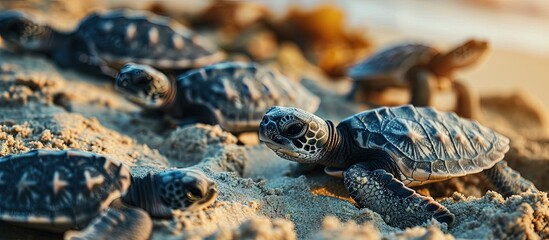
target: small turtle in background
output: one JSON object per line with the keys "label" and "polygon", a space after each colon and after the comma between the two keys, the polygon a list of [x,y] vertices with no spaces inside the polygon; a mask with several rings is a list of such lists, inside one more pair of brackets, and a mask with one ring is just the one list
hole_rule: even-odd
{"label": "small turtle in background", "polygon": [[509,147],[509,139],[481,125],[477,122],[460,118],[454,113],[439,112],[429,107],[415,107],[407,105],[399,107],[382,107],[358,113],[345,119],[336,127],[331,121],[322,119],[311,113],[296,108],[274,107],[267,111],[260,126],[260,140],[281,157],[295,162],[320,164],[325,166],[325,172],[331,175],[344,178],[344,183],[349,193],[359,206],[368,208],[380,214],[389,225],[403,228],[422,224],[432,218],[450,225],[454,222],[454,216],[450,211],[430,197],[421,196],[409,187],[421,185],[484,171],[487,178],[502,195],[507,196],[529,190],[537,191],[535,186],[506,165],[502,160]]}
{"label": "small turtle in background", "polygon": [[143,11],[125,10],[111,10],[109,11],[92,13],[83,19],[73,32],[61,32],[54,29],[49,26],[40,24],[30,16],[21,12],[11,11],[0,12],[0,35],[4,40],[5,45],[10,49],[42,53],[52,57],[58,65],[92,73],[102,73],[114,78],[118,68],[129,62],[151,65],[158,69],[179,71],[204,66],[224,59],[224,54],[205,39],[179,23],[169,18]]}
{"label": "small turtle in background", "polygon": [[170,79],[165,75],[149,66],[134,64],[127,64],[121,70],[116,79],[115,85],[117,90],[125,94],[129,100],[149,110],[160,110],[175,119],[179,120],[181,124],[192,123],[219,124],[224,130],[234,133],[240,133],[250,131],[256,131],[266,110],[275,105],[299,107],[312,112],[316,111],[320,102],[319,98],[311,93],[300,84],[293,82],[284,76],[258,64],[237,62],[223,62],[190,71],[174,79]]}
{"label": "small turtle in background", "polygon": [[150,218],[172,218],[172,209],[193,210],[203,208],[214,202],[217,196],[217,185],[200,171],[190,168],[172,169],[142,178],[132,177],[129,169],[118,161],[89,152],[70,150],[63,151],[45,150],[33,150],[26,153],[10,155],[0,158],[0,220],[17,224],[21,226],[61,232],[71,229],[84,229],[80,231],[72,230],[65,233],[66,239],[148,239],[152,230],[152,222]]}
{"label": "small turtle in background", "polygon": [[[462,117],[471,118],[477,118],[480,113],[480,101],[476,93],[469,89],[464,83],[457,81],[453,75],[454,71],[479,65],[488,53],[490,48],[488,42],[479,40],[471,39],[459,45],[444,54],[433,47],[420,44],[398,44],[379,51],[363,61],[351,67],[347,72],[348,76],[354,80],[353,88],[349,94],[349,99],[368,99],[367,92],[378,91],[389,87],[410,88],[411,98],[410,103],[415,106],[430,106],[433,90],[442,90],[453,89],[457,94],[455,112]],[[379,105],[388,105],[381,101]]]}

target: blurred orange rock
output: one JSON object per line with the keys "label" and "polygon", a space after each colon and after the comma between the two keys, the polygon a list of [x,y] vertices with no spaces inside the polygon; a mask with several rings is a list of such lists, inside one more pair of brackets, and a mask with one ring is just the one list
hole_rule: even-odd
{"label": "blurred orange rock", "polygon": [[346,25],[344,12],[335,6],[329,5],[320,5],[310,10],[305,10],[295,7],[291,8],[285,18],[277,25],[279,29],[278,32],[283,39],[294,41],[302,48],[306,55],[312,62],[316,64],[328,74],[335,77],[345,75],[345,71],[348,66],[366,55],[370,48],[371,44],[363,29],[349,29]]}
{"label": "blurred orange rock", "polygon": [[250,27],[243,31],[233,40],[227,45],[223,46],[226,50],[236,52],[244,53],[252,59],[256,61],[261,61],[268,60],[274,57],[278,50],[278,44],[276,34],[268,28],[263,24],[257,24]]}
{"label": "blurred orange rock", "polygon": [[311,38],[317,39],[322,41],[340,39],[344,34],[344,28],[345,22],[343,10],[331,5],[320,5],[310,10],[306,11],[296,7],[292,7],[287,14],[286,21],[290,23],[304,34]]}
{"label": "blurred orange rock", "polygon": [[260,3],[239,1],[216,1],[195,18],[190,21],[195,25],[200,25],[205,24],[222,28],[225,31],[237,33],[246,28],[271,16],[271,13],[267,7]]}

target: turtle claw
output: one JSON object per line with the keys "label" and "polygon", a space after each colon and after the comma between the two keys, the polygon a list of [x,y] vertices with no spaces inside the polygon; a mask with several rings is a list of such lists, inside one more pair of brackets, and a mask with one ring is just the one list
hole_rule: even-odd
{"label": "turtle claw", "polygon": [[434,215],[433,213],[433,218],[442,223],[447,223],[448,225],[452,225],[455,220],[455,215],[450,212],[444,207],[443,208],[445,209],[437,209],[440,211],[437,211]]}
{"label": "turtle claw", "polygon": [[351,196],[361,208],[368,208],[380,214],[389,225],[402,228],[420,225],[432,218],[450,225],[454,222],[455,216],[446,208],[430,197],[421,196],[411,189],[405,186],[391,174],[382,169],[370,171],[359,164],[356,164],[344,172],[344,182],[347,189]]}
{"label": "turtle claw", "polygon": [[90,223],[87,227],[80,231],[71,230],[66,232],[63,239],[70,240],[88,240],[117,239],[121,240],[140,239],[149,239],[152,231],[152,221],[148,214],[143,210],[125,205],[119,200],[115,200],[109,209],[103,213]]}

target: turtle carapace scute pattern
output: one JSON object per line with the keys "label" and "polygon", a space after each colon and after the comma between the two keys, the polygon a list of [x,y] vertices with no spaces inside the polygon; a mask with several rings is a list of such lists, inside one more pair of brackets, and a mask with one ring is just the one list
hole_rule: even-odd
{"label": "turtle carapace scute pattern", "polygon": [[81,21],[75,32],[79,38],[90,39],[99,56],[106,61],[120,66],[129,62],[151,65],[159,69],[180,69],[200,67],[223,59],[223,54],[211,43],[203,37],[198,35],[175,20],[144,11],[128,10],[112,10],[92,13]]}
{"label": "turtle carapace scute pattern", "polygon": [[379,108],[349,117],[341,122],[340,126],[348,128],[349,137],[355,139],[358,149],[382,149],[390,155],[395,160],[400,174],[399,178],[408,186],[414,186],[480,172],[484,169],[490,168],[497,162],[501,160],[509,148],[509,139],[481,125],[477,122],[460,119],[456,114],[436,111],[432,108],[417,108],[409,106],[392,108]]}
{"label": "turtle carapace scute pattern", "polygon": [[61,151],[57,152],[31,151],[23,154],[8,155],[0,159],[0,183],[3,187],[0,191],[1,205],[0,212],[4,221],[41,223],[45,225],[52,222],[57,226],[64,226],[74,228],[80,228],[86,225],[90,219],[96,217],[99,213],[107,208],[112,200],[120,197],[126,193],[130,184],[130,171],[119,162],[102,156],[80,151]]}
{"label": "turtle carapace scute pattern", "polygon": [[154,66],[156,68],[169,71],[181,71],[203,66],[223,60],[226,56],[213,43],[172,19],[145,11],[122,9],[93,12],[83,19],[72,32],[63,32],[42,24],[31,16],[22,12],[10,11],[0,12],[0,34],[9,49],[40,53],[51,57],[58,65],[96,74],[102,74],[114,78],[117,70],[128,62],[132,62]]}
{"label": "turtle carapace scute pattern", "polygon": [[381,214],[388,224],[399,227],[407,227],[421,224],[432,218],[452,225],[455,216],[446,208],[431,198],[420,195],[408,187],[416,186],[460,176],[477,173],[482,171],[495,188],[506,196],[526,191],[537,191],[535,186],[506,165],[502,158],[509,149],[509,138],[481,125],[475,121],[459,118],[455,113],[441,112],[429,107],[415,107],[411,105],[396,107],[381,107],[358,113],[343,120],[336,127],[332,122],[300,109],[288,107],[273,107],[267,111],[261,123],[259,132],[260,140],[282,158],[302,163],[314,163],[324,165],[327,174],[344,178],[345,187],[359,206],[369,208]]}

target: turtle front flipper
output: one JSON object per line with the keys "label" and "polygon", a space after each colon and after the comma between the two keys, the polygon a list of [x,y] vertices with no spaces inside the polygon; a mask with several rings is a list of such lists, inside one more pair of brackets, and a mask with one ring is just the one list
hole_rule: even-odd
{"label": "turtle front flipper", "polygon": [[123,239],[131,240],[142,239],[149,239],[152,231],[152,220],[146,212],[140,209],[126,205],[119,199],[113,201],[108,209],[103,213],[97,217],[84,229],[80,231],[71,230],[66,232],[63,239],[77,240],[116,239],[122,240]]}
{"label": "turtle front flipper", "polygon": [[450,225],[454,222],[455,217],[450,211],[430,197],[421,196],[398,180],[391,174],[382,169],[369,170],[366,164],[361,163],[351,166],[344,174],[344,182],[348,192],[361,208],[368,208],[380,214],[388,225],[402,228],[420,225],[433,217],[440,222],[444,222]]}
{"label": "turtle front flipper", "polygon": [[523,178],[518,172],[507,166],[507,161],[500,161],[491,168],[484,171],[483,172],[486,177],[492,184],[495,188],[502,196],[506,197],[524,192],[529,191],[529,190],[535,192],[539,191],[533,183]]}
{"label": "turtle front flipper", "polygon": [[95,46],[85,39],[82,39],[77,36],[71,35],[71,40],[61,47],[56,49],[56,50],[52,55],[56,64],[64,68],[70,68],[98,76],[105,76],[109,78],[115,78],[117,74],[117,71],[110,67],[106,61],[99,57]]}
{"label": "turtle front flipper", "polygon": [[452,87],[457,95],[457,101],[455,111],[458,115],[465,118],[474,119],[478,119],[481,117],[480,102],[480,98],[477,93],[470,88],[465,82],[459,81],[454,80],[452,83]]}
{"label": "turtle front flipper", "polygon": [[409,78],[410,84],[410,91],[411,97],[410,104],[417,106],[430,106],[432,97],[432,87],[430,82],[435,76],[431,72],[424,70],[419,70]]}

